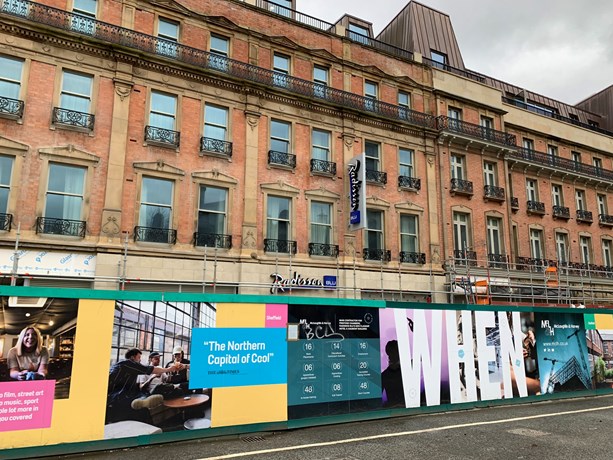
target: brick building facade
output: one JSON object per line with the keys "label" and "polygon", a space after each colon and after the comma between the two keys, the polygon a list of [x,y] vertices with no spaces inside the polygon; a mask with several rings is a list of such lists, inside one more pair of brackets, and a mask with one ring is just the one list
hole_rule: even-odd
{"label": "brick building facade", "polygon": [[[610,304],[607,292],[612,281],[613,210],[609,215],[608,193],[613,175],[613,135],[603,128],[602,116],[534,94],[464,68],[449,17],[413,1],[374,39],[370,23],[347,15],[333,25],[297,12],[295,2],[247,0],[133,2],[106,0],[45,1],[3,0],[0,9],[0,182],[3,202],[0,265],[6,282],[83,287],[258,294],[270,292],[273,280],[307,280],[311,289],[288,288],[285,292],[308,295],[446,302],[504,302]],[[349,232],[347,162],[365,152],[367,229]],[[419,34],[420,15],[436,16],[442,25],[425,49],[403,41],[407,30]],[[449,49],[437,48],[438,37],[448,38]]]}

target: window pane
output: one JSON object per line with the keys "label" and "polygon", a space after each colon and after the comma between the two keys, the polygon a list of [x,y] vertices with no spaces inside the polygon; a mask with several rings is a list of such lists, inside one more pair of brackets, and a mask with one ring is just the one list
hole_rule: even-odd
{"label": "window pane", "polygon": [[92,16],[96,15],[97,4],[96,0],[74,0],[73,5],[73,10],[79,12],[83,12],[88,13]]}
{"label": "window pane", "polygon": [[204,136],[210,138],[222,140],[226,140],[228,113],[228,109],[219,107],[207,105],[205,109],[205,129]]}
{"label": "window pane", "polygon": [[23,61],[17,59],[0,56],[0,96],[15,99],[19,98]]}
{"label": "window pane", "polygon": [[7,188],[0,188],[0,213],[6,213],[8,208],[9,189]]}
{"label": "window pane", "polygon": [[164,205],[171,205],[172,201],[172,191],[173,185],[172,181],[145,177],[142,184],[142,193],[141,202]]}
{"label": "window pane", "polygon": [[142,226],[167,229],[170,228],[170,216],[171,208],[163,207],[153,205],[141,204],[140,211],[140,217],[139,224]]}
{"label": "window pane", "polygon": [[272,141],[271,139],[271,150],[284,153],[289,153],[289,143],[285,141],[282,141],[273,139]]}
{"label": "window pane", "polygon": [[6,79],[15,81],[19,81],[21,80],[23,61],[19,59],[12,58],[6,57],[0,57],[0,79]]}
{"label": "window pane", "polygon": [[228,55],[229,47],[229,43],[228,39],[211,35],[211,44],[210,46],[211,50],[219,54]]}
{"label": "window pane", "polygon": [[328,69],[323,67],[315,66],[314,69],[314,81],[324,84],[328,84]]}
{"label": "window pane", "polygon": [[176,108],[177,98],[174,96],[162,93],[156,92],[151,92],[151,110],[156,112],[160,112],[172,115],[173,117],[176,113]]}
{"label": "window pane", "polygon": [[401,221],[401,232],[404,233],[416,234],[416,220],[415,216],[402,216]]}
{"label": "window pane", "polygon": [[89,113],[90,107],[90,102],[89,98],[66,94],[62,94],[60,100],[60,107],[64,109],[69,110],[85,113]]}
{"label": "window pane", "polygon": [[200,209],[211,211],[224,212],[226,211],[226,198],[227,190],[208,186],[202,186],[200,190]]}
{"label": "window pane", "polygon": [[170,130],[174,130],[175,126],[175,120],[174,116],[170,115],[166,115],[157,113],[150,113],[150,119],[149,124],[155,127]]}
{"label": "window pane", "polygon": [[227,124],[228,110],[224,108],[210,105],[207,105],[205,109],[205,118],[206,122],[217,125],[226,126]]}
{"label": "window pane", "polygon": [[275,54],[273,60],[273,66],[274,70],[280,72],[289,73],[289,59],[288,57]]}
{"label": "window pane", "polygon": [[225,214],[218,213],[200,212],[198,220],[198,231],[203,233],[224,234],[225,232]]}
{"label": "window pane", "polygon": [[273,120],[271,123],[271,135],[276,138],[280,138],[282,139],[289,140],[289,124]]}
{"label": "window pane", "polygon": [[376,211],[367,211],[367,223],[368,229],[375,230],[382,230],[382,217],[380,212]]}
{"label": "window pane", "polygon": [[376,84],[372,82],[366,81],[365,84],[365,96],[370,97],[376,98],[377,96],[377,86]]}
{"label": "window pane", "polygon": [[60,107],[64,108],[64,109],[88,113],[90,109],[90,102],[92,81],[92,77],[80,75],[70,72],[64,72],[63,74],[62,91],[60,99]]}
{"label": "window pane", "polygon": [[169,39],[173,39],[177,40],[178,36],[179,24],[175,23],[164,20],[160,20],[158,28],[158,36],[162,36],[164,38]]}
{"label": "window pane", "polygon": [[324,161],[329,161],[329,155],[330,133],[325,131],[313,130],[312,133],[312,158]]}
{"label": "window pane", "polygon": [[20,85],[21,84],[10,82],[0,80],[0,96],[12,99],[19,99]]}
{"label": "window pane", "polygon": [[375,143],[370,142],[366,142],[365,148],[365,152],[366,156],[374,158],[379,158],[379,145]]}
{"label": "window pane", "polygon": [[331,205],[327,203],[313,202],[311,208],[312,210],[311,219],[313,223],[316,223],[330,225],[331,221],[330,222],[331,217],[330,212]]}
{"label": "window pane", "polygon": [[85,171],[84,168],[55,164],[51,164],[49,170],[49,174],[48,191],[83,195]]}
{"label": "window pane", "polygon": [[331,205],[327,203],[315,202],[311,202],[311,240],[313,243],[324,244],[330,244],[331,240]]}
{"label": "window pane", "polygon": [[267,214],[268,218],[281,219],[289,219],[289,199],[280,197],[270,196],[268,198]]}
{"label": "window pane", "polygon": [[68,92],[72,94],[76,94],[89,97],[91,92],[92,77],[88,76],[81,75],[70,72],[64,72],[63,77],[63,82],[62,91]]}
{"label": "window pane", "polygon": [[48,194],[45,212],[45,217],[51,218],[64,219],[80,220],[81,216],[81,211],[82,197],[77,197],[64,195]]}
{"label": "window pane", "polygon": [[212,126],[210,125],[206,125],[205,128],[204,137],[220,140],[225,140],[226,138],[226,129],[222,127]]}
{"label": "window pane", "polygon": [[13,160],[11,157],[5,156],[0,156],[0,185],[5,186],[9,186],[12,172]]}

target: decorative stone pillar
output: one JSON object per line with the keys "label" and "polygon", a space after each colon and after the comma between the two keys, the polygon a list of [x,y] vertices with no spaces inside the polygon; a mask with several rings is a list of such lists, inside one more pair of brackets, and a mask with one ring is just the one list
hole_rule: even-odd
{"label": "decorative stone pillar", "polygon": [[257,205],[259,193],[258,186],[258,173],[259,131],[261,114],[259,110],[259,98],[255,95],[248,94],[246,101],[245,116],[246,120],[245,127],[245,144],[246,146],[244,168],[244,210],[241,245],[242,251],[242,255],[249,256],[257,250]]}
{"label": "decorative stone pillar", "polygon": [[114,83],[114,96],[107,178],[104,206],[102,215],[101,232],[101,239],[106,238],[108,243],[121,244],[121,215],[125,165],[125,161],[128,137],[130,95],[132,91],[131,72],[131,66],[119,62]]}

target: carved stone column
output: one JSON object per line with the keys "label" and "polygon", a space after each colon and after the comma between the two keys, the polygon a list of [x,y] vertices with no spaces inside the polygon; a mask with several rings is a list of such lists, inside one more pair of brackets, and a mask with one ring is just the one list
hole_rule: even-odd
{"label": "carved stone column", "polygon": [[258,188],[258,168],[259,134],[260,120],[261,114],[259,110],[259,98],[254,95],[247,95],[245,114],[246,119],[245,128],[245,141],[246,147],[244,169],[244,212],[241,245],[243,255],[250,255],[257,250],[257,205],[259,193]]}
{"label": "carved stone column", "polygon": [[131,66],[126,64],[118,63],[117,73],[114,82],[114,96],[108,169],[104,206],[102,216],[101,238],[107,238],[107,242],[121,243],[121,214],[126,153],[128,138],[129,108],[131,91],[133,85],[131,81]]}

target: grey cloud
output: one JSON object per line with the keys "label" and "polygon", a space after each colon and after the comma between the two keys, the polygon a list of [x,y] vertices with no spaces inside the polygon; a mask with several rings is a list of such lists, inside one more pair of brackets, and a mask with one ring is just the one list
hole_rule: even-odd
{"label": "grey cloud", "polygon": [[[592,0],[588,2],[579,2],[575,0],[516,0],[512,2],[491,0],[422,0],[421,2],[450,16],[466,64],[468,68],[566,102],[574,103],[613,83],[613,2],[609,0]],[[364,0],[337,0],[333,2],[318,0],[298,0],[297,10],[332,23],[346,13],[372,22],[376,34],[407,4],[407,0],[388,0],[378,3],[373,8],[373,2]]]}

